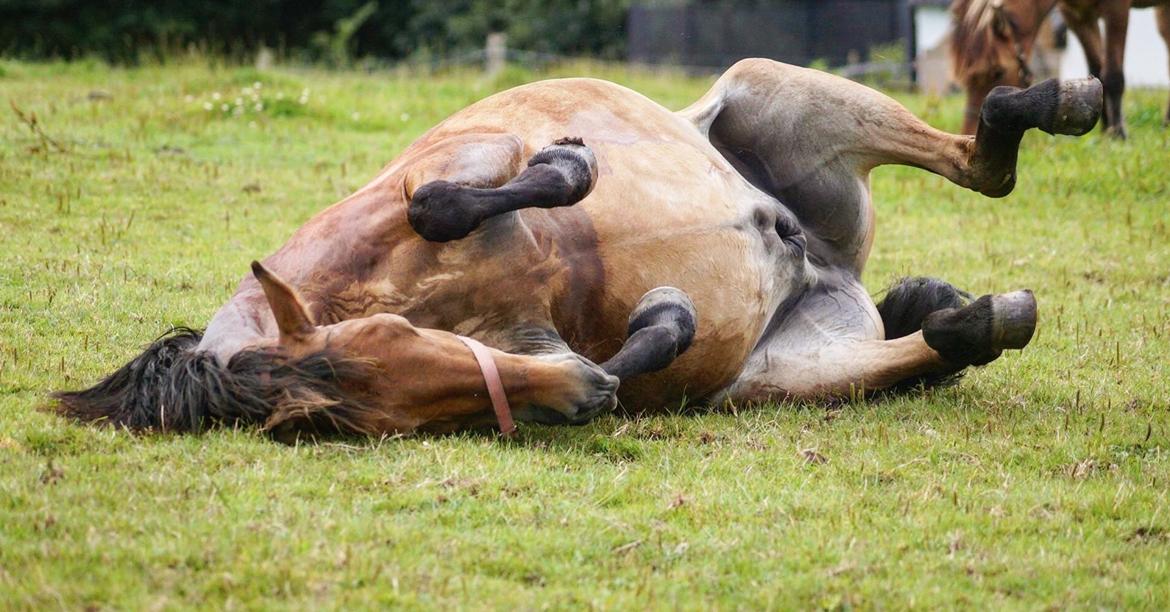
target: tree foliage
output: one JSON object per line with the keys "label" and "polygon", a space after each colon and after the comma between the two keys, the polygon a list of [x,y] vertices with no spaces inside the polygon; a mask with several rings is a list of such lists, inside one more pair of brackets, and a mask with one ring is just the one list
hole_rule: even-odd
{"label": "tree foliage", "polygon": [[0,54],[24,57],[65,57],[99,56],[114,62],[135,62],[145,54],[162,56],[194,45],[210,54],[247,55],[264,45],[291,55],[337,63],[358,55],[397,59],[420,55],[450,54],[481,47],[489,31],[507,32],[510,46],[530,51],[618,58],[624,51],[626,17],[630,0],[401,0],[252,0],[246,3],[235,0],[0,0]]}

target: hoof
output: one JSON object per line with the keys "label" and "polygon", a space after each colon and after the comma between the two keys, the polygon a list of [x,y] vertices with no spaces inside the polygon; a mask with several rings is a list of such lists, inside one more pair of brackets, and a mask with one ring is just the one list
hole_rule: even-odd
{"label": "hoof", "polygon": [[693,340],[697,323],[697,314],[694,304],[686,293],[673,287],[659,287],[646,293],[635,306],[628,320],[627,336],[632,336],[641,329],[655,325],[664,325],[676,329],[677,354],[680,355],[687,350]]}
{"label": "hoof", "polygon": [[1033,336],[1037,323],[1037,302],[1031,290],[1023,290],[994,296],[991,300],[992,316],[992,340],[991,347],[993,351],[1001,351],[1007,349],[1021,349],[1027,346]]}
{"label": "hoof", "polygon": [[996,87],[988,94],[981,111],[981,125],[992,131],[1007,134],[1021,134],[1029,128],[1037,128],[1047,133],[1079,136],[1091,131],[1101,116],[1103,107],[1103,85],[1095,77],[1061,82],[1055,79],[1050,79],[1024,90],[1005,86]]}
{"label": "hoof", "polygon": [[432,242],[446,242],[464,238],[480,224],[481,220],[475,211],[473,203],[465,195],[468,189],[448,181],[438,180],[423,185],[414,192],[407,210],[407,219],[412,228],[423,238]]}
{"label": "hoof", "polygon": [[1128,139],[1128,134],[1126,128],[1122,125],[1114,125],[1105,130],[1106,135],[1115,140],[1124,141]]}
{"label": "hoof", "polygon": [[1036,301],[1031,291],[1024,290],[1000,295],[985,295],[963,308],[939,310],[928,315],[922,325],[923,337],[927,345],[939,353],[944,360],[955,366],[983,365],[997,359],[1005,349],[1020,349],[1026,346],[1032,338],[1037,323],[1037,312]]}
{"label": "hoof", "polygon": [[1093,129],[1101,115],[1103,106],[1103,87],[1101,81],[1093,77],[1070,80],[1060,83],[1056,110],[1050,125],[1041,129],[1051,134],[1060,134],[1078,136],[1086,134]]}
{"label": "hoof", "polygon": [[695,306],[689,297],[681,290],[671,287],[660,287],[647,292],[635,306],[628,322],[626,342],[615,355],[601,365],[603,370],[623,380],[638,375],[659,371],[667,367],[690,347],[696,333],[697,317]]}

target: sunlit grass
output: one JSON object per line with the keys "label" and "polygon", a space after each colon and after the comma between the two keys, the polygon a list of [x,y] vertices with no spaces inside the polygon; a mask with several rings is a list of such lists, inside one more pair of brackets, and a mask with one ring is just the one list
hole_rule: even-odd
{"label": "sunlit grass", "polygon": [[[126,361],[156,334],[176,324],[201,326],[228,297],[251,259],[270,253],[314,212],[356,189],[428,127],[472,101],[540,75],[513,66],[492,81],[475,72],[358,74],[286,69],[267,71],[185,62],[125,71],[91,63],[36,65],[0,61],[0,398],[0,607],[371,606],[381,604],[552,607],[1122,607],[1164,608],[1170,595],[1170,517],[1165,506],[1170,473],[1170,249],[1168,245],[1170,133],[1159,125],[1166,92],[1136,91],[1127,96],[1131,141],[1026,137],[1016,193],[1004,200],[988,200],[914,169],[878,169],[873,178],[879,232],[865,280],[874,294],[902,274],[939,276],[977,294],[1032,287],[1041,301],[1041,327],[1032,345],[970,375],[961,386],[927,396],[851,404],[829,411],[785,406],[632,420],[608,417],[581,428],[526,427],[513,443],[481,435],[342,442],[290,449],[250,431],[219,431],[197,437],[145,437],[73,425],[37,410],[49,390],[88,383]],[[551,69],[551,76],[590,74],[626,84],[675,109],[695,100],[713,80],[582,63]],[[899,99],[938,127],[959,125],[961,101],[900,95]],[[18,119],[8,103],[37,118],[39,134]],[[806,462],[808,448],[828,462]]]}

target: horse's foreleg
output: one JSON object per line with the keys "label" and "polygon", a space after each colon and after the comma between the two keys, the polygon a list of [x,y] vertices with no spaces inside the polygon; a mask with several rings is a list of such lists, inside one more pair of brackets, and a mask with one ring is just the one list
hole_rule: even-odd
{"label": "horse's foreleg", "polygon": [[[1155,10],[1155,14],[1159,32],[1167,47],[1168,55],[1170,55],[1170,6],[1166,5],[1160,5]],[[1166,113],[1164,117],[1164,126],[1170,126],[1170,102],[1168,102]]]}
{"label": "horse's foreleg", "polygon": [[408,222],[421,236],[430,241],[445,242],[465,237],[488,218],[528,207],[548,208],[574,205],[590,193],[597,178],[597,164],[593,152],[578,139],[563,139],[545,148],[532,157],[525,168],[505,183],[499,186],[483,187],[438,176],[409,193]]}
{"label": "horse's foreleg", "polygon": [[628,338],[618,353],[601,365],[602,369],[622,380],[641,374],[662,370],[689,348],[696,331],[697,317],[693,303],[685,293],[672,287],[660,287],[649,292],[642,297],[629,317]]}
{"label": "horse's foreleg", "polygon": [[1107,134],[1124,140],[1127,136],[1122,104],[1125,87],[1124,64],[1125,48],[1128,26],[1130,1],[1103,3],[1102,10],[1105,27],[1105,42],[1104,65],[1101,79],[1104,87],[1104,114],[1107,118]]}

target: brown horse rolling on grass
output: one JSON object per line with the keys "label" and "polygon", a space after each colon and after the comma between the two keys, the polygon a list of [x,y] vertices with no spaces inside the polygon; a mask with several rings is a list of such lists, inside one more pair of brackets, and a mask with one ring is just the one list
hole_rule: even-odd
{"label": "brown horse rolling on grass", "polygon": [[[951,48],[954,75],[968,93],[963,132],[975,133],[983,101],[995,86],[1027,87],[1032,84],[1028,62],[1043,21],[1057,4],[1066,22],[1082,44],[1091,75],[1101,80],[1105,91],[1103,127],[1112,136],[1126,138],[1126,130],[1122,107],[1122,99],[1125,87],[1124,66],[1125,45],[1130,8],[1154,8],[1160,34],[1170,50],[1170,0],[955,0],[952,6],[953,28]],[[1164,121],[1170,125],[1170,104]],[[1099,22],[1104,21],[1104,38]]]}
{"label": "brown horse rolling on grass", "polygon": [[[56,394],[61,413],[138,429],[197,431],[215,423],[255,422],[276,433],[341,431],[362,434],[452,430],[496,423],[489,392],[496,377],[518,421],[579,424],[620,404],[631,413],[676,406],[685,398],[701,402],[749,402],[790,398],[818,400],[943,382],[1029,342],[1036,323],[1036,301],[1027,290],[975,299],[939,279],[905,279],[876,306],[859,280],[873,241],[875,216],[868,173],[883,163],[917,166],[992,197],[1004,196],[1015,186],[1017,146],[1027,129],[1079,136],[1092,128],[1100,113],[1101,89],[1097,80],[1043,83],[1026,90],[996,90],[986,100],[977,137],[953,135],[931,128],[882,93],[831,75],[765,60],[744,60],[727,71],[699,101],[675,114],[627,88],[592,79],[549,80],[519,87],[470,105],[423,135],[364,188],[314,217],[248,276],[202,334],[187,329],[171,334],[91,389]],[[494,347],[479,361],[460,334]]]}

